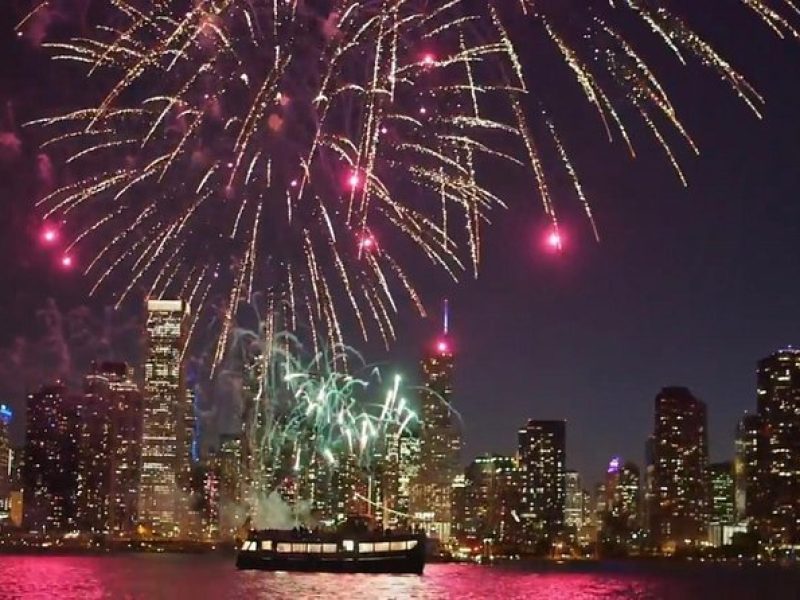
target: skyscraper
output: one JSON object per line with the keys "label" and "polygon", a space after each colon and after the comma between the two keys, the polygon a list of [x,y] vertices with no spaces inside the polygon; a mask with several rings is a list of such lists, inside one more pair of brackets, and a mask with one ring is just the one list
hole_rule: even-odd
{"label": "skyscraper", "polygon": [[737,425],[735,444],[735,461],[734,466],[735,482],[735,503],[737,520],[742,521],[749,517],[765,514],[764,503],[763,477],[759,470],[763,463],[763,456],[765,449],[762,418],[756,414],[745,414]]}
{"label": "skyscraper", "polygon": [[142,461],[139,500],[139,519],[150,535],[161,537],[176,537],[180,535],[180,523],[188,506],[189,492],[191,439],[186,438],[194,429],[194,419],[184,381],[181,359],[186,340],[188,308],[184,301],[150,300],[147,304],[147,349],[145,363],[145,381],[142,438]]}
{"label": "skyscraper", "polygon": [[453,481],[460,471],[461,432],[452,405],[454,358],[452,343],[448,337],[448,314],[445,306],[445,327],[443,333],[422,361],[423,389],[420,394],[421,407],[420,470],[412,494],[412,513],[425,513],[428,527],[434,530],[444,542],[449,538],[452,502],[451,495]]}
{"label": "skyscraper", "polygon": [[[12,411],[6,404],[0,404],[0,515],[8,515],[10,507],[10,495],[12,479],[12,473],[13,455],[10,441],[9,428],[13,415]],[[0,520],[4,519],[4,516],[0,516]]]}
{"label": "skyscraper", "polygon": [[707,540],[707,530],[709,506],[709,493],[707,479],[708,454],[707,449],[707,414],[705,404],[693,396],[686,387],[666,387],[656,396],[653,457],[653,481],[654,503],[651,514],[650,531],[653,541],[665,551],[672,551],[676,546],[697,543]]}
{"label": "skyscraper", "polygon": [[68,394],[67,388],[61,383],[46,387],[27,397],[26,442],[22,477],[24,504],[24,518],[26,527],[41,532],[66,531],[76,529],[76,476],[79,442],[77,412],[78,402]]}
{"label": "skyscraper", "polygon": [[618,457],[614,457],[611,461],[607,470],[606,484],[607,504],[607,513],[619,529],[629,532],[638,529],[641,506],[641,493],[640,472],[638,466],[630,462],[624,462]]}
{"label": "skyscraper", "polygon": [[733,466],[731,462],[712,463],[708,468],[711,495],[710,522],[725,525],[729,525],[735,523],[735,491]]}
{"label": "skyscraper", "polygon": [[141,455],[142,395],[132,377],[132,370],[124,363],[103,362],[94,365],[84,381],[84,394],[79,407],[80,436],[79,447],[77,514],[79,526],[83,531],[118,535],[131,533],[136,525]]}
{"label": "skyscraper", "polygon": [[522,511],[521,516],[525,530],[526,542],[532,545],[542,545],[548,543],[563,530],[566,498],[566,421],[547,421],[531,419],[518,433],[518,449],[520,464],[522,471]]}
{"label": "skyscraper", "polygon": [[578,533],[584,526],[584,497],[580,474],[574,470],[566,470],[565,491],[566,494],[565,501],[564,522],[566,526],[573,529]]}
{"label": "skyscraper", "polygon": [[762,533],[774,542],[794,544],[800,542],[800,350],[783,349],[758,362],[757,375],[757,401],[758,413],[762,421],[762,436],[758,443],[762,444],[757,474],[759,480],[756,486],[758,498],[753,516]]}
{"label": "skyscraper", "polygon": [[465,470],[466,487],[465,520],[464,534],[490,546],[493,553],[503,548],[510,549],[519,542],[520,532],[518,524],[521,507],[521,474],[517,460],[509,456],[487,454],[474,459]]}

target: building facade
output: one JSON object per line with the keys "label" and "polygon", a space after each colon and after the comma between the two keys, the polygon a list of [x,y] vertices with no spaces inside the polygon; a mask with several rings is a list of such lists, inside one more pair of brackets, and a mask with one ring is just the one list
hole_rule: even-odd
{"label": "building facade", "polygon": [[133,373],[126,363],[103,362],[94,365],[84,381],[84,393],[80,403],[79,414],[80,439],[79,444],[77,514],[79,528],[84,532],[117,536],[130,535],[135,529],[137,522],[137,508],[140,477],[143,397],[133,378]]}
{"label": "building facade", "polygon": [[800,543],[800,350],[783,349],[758,362],[757,373],[757,408],[761,426],[756,439],[756,469],[753,478],[753,501],[750,505],[754,521],[765,539],[777,545]]}
{"label": "building facade", "polygon": [[11,408],[4,404],[0,404],[0,523],[6,522],[10,516],[12,483],[13,453],[11,445],[9,429],[13,415]]}
{"label": "building facade", "polygon": [[182,520],[187,516],[190,491],[191,440],[186,437],[194,430],[193,415],[185,385],[182,360],[188,325],[188,307],[183,301],[151,300],[147,302],[146,347],[142,436],[142,463],[138,507],[139,518],[144,536],[163,537],[180,537]]}
{"label": "building facade", "polygon": [[79,447],[78,406],[79,400],[69,395],[66,386],[59,384],[46,386],[27,397],[26,440],[22,473],[22,481],[24,504],[24,524],[30,530],[45,533],[73,531],[77,528],[76,513],[77,485],[76,477]]}
{"label": "building facade", "polygon": [[706,541],[709,515],[709,491],[707,475],[708,458],[707,441],[707,413],[705,404],[693,396],[686,387],[669,387],[663,389],[655,398],[655,418],[653,454],[653,483],[654,503],[650,516],[650,532],[652,541],[665,552],[672,552],[678,546],[697,544]]}
{"label": "building facade", "polygon": [[551,543],[553,539],[561,533],[564,525],[564,513],[566,502],[566,421],[545,421],[531,419],[518,433],[518,453],[521,472],[522,487],[521,502],[521,518],[524,530],[525,543],[530,546],[543,547]]}
{"label": "building facade", "polygon": [[476,458],[469,464],[464,473],[464,491],[462,523],[458,529],[465,539],[472,539],[481,545],[486,554],[509,553],[516,549],[521,540],[520,514],[521,510],[521,472],[516,457],[488,454]]}
{"label": "building facade", "polygon": [[449,540],[452,516],[452,485],[460,470],[460,455],[462,444],[461,432],[456,415],[452,407],[454,360],[451,344],[443,337],[422,361],[423,389],[420,394],[420,415],[421,421],[419,470],[412,490],[410,503],[412,516],[444,541]]}
{"label": "building facade", "polygon": [[736,522],[736,495],[735,490],[734,467],[731,462],[722,462],[709,465],[708,474],[711,496],[710,516],[709,521],[716,524],[731,525]]}

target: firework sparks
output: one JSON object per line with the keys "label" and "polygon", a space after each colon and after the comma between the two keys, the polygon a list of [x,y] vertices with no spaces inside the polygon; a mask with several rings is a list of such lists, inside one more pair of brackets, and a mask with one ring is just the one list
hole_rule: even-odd
{"label": "firework sparks", "polygon": [[[378,369],[366,367],[361,358],[354,350],[345,347],[309,354],[295,337],[287,333],[271,335],[268,327],[261,327],[261,334],[236,329],[233,347],[241,349],[249,384],[244,411],[244,434],[251,477],[263,491],[271,492],[283,478],[325,464],[333,466],[345,461],[369,470],[375,457],[381,455],[390,436],[405,436],[418,419],[403,393],[407,391],[400,376],[394,376],[386,385]],[[343,361],[349,365],[348,371],[338,367]],[[363,376],[353,375],[361,371]]]}
{"label": "firework sparks", "polygon": [[[398,304],[393,289],[404,290],[419,309],[419,297],[396,254],[412,247],[454,276],[463,268],[462,250],[477,239],[456,240],[437,223],[441,198],[446,211],[460,210],[470,219],[481,219],[498,200],[471,175],[467,157],[481,151],[500,153],[484,135],[500,125],[462,109],[477,94],[501,96],[500,79],[461,86],[463,63],[507,62],[507,49],[468,28],[460,1],[442,5],[432,14],[418,1],[335,2],[329,10],[305,2],[199,0],[189,12],[179,11],[175,2],[115,3],[115,28],[101,27],[94,38],[50,44],[57,58],[87,65],[90,73],[106,72],[114,83],[93,107],[36,122],[51,135],[44,143],[78,174],[79,180],[48,195],[38,203],[45,217],[62,219],[68,246],[91,256],[86,273],[95,278],[94,292],[109,285],[119,304],[140,287],[155,297],[175,295],[189,277],[206,277],[225,304],[216,359],[220,360],[238,307],[256,292],[271,294],[293,322],[318,325],[331,346],[343,343],[339,313],[345,304],[355,315],[366,338],[371,319],[388,344],[393,335],[391,320]],[[439,107],[419,120],[421,101]],[[295,302],[310,294],[308,313]],[[380,231],[383,245],[365,231]],[[127,273],[124,287],[113,275]]]}
{"label": "firework sparks", "polygon": [[[598,238],[594,217],[569,151],[572,133],[559,126],[557,110],[545,109],[537,61],[520,50],[539,39],[552,46],[599,119],[610,142],[620,140],[635,158],[638,131],[649,132],[685,185],[677,144],[699,151],[654,67],[637,47],[644,30],[683,66],[694,60],[717,75],[759,117],[764,99],[727,59],[661,0],[559,2],[536,0],[505,1],[337,0],[327,3],[269,0],[195,0],[187,12],[185,3],[160,0],[110,2],[112,13],[91,37],[50,45],[56,59],[77,62],[109,85],[92,106],[35,122],[47,135],[42,145],[70,169],[72,181],[39,201],[43,219],[57,221],[65,250],[86,258],[85,273],[94,279],[93,293],[107,285],[121,302],[138,288],[160,298],[195,289],[193,312],[223,305],[216,361],[222,357],[239,305],[258,293],[269,295],[294,329],[310,324],[315,345],[324,338],[332,348],[343,344],[341,312],[350,311],[365,339],[377,331],[387,345],[394,336],[395,289],[402,291],[422,314],[425,310],[406,269],[406,256],[421,255],[455,279],[468,265],[478,272],[482,228],[492,207],[505,206],[486,184],[485,165],[496,160],[527,166],[552,229],[548,246],[562,248],[552,170],[566,175]],[[741,5],[780,37],[800,39],[796,22],[800,14],[794,1],[741,0]],[[39,3],[17,28],[20,32],[43,5]]]}

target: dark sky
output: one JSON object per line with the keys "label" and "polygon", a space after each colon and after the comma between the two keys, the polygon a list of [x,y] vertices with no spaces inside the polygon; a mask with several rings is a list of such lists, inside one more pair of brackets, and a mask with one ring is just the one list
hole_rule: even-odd
{"label": "dark sky", "polygon": [[[558,121],[598,217],[602,241],[596,244],[563,178],[553,181],[554,196],[562,207],[566,246],[561,255],[544,252],[542,240],[546,226],[532,181],[504,190],[512,210],[494,213],[494,226],[486,232],[481,279],[453,287],[439,280],[421,285],[431,300],[446,294],[451,300],[457,357],[455,404],[465,419],[468,458],[483,451],[513,451],[517,428],[528,418],[565,418],[568,422],[568,463],[591,481],[599,478],[611,454],[642,462],[644,441],[652,428],[654,395],[665,385],[686,385],[709,406],[711,456],[714,460],[731,458],[734,426],[743,411],[755,407],[754,361],[783,346],[800,343],[800,118],[800,44],[772,37],[763,26],[739,13],[732,21],[700,14],[700,24],[767,98],[763,122],[756,119],[714,75],[693,66],[682,71],[672,65],[664,74],[677,108],[703,151],[700,157],[679,153],[691,186],[684,190],[653,142],[641,137],[639,159],[629,159],[620,144],[608,147],[577,88],[566,88],[557,74],[543,84],[553,86],[555,99],[565,90]],[[19,158],[0,165],[0,248],[7,260],[0,270],[0,341],[7,347],[15,335],[32,335],[34,311],[53,295],[64,309],[84,303],[85,285],[54,272],[33,245],[29,200],[33,150],[24,145]],[[0,18],[0,100],[20,113],[51,101],[52,67],[43,67],[36,51],[10,33],[11,16]],[[399,339],[388,358],[410,372],[440,324],[407,316],[400,317]],[[0,131],[19,124],[6,110],[0,122]],[[387,358],[380,350],[367,348],[369,358]],[[100,315],[102,299],[93,305]]]}

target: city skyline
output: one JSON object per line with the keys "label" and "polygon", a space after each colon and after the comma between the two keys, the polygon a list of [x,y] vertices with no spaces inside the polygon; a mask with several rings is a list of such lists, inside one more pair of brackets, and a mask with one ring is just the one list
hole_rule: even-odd
{"label": "city skyline", "polygon": [[[798,48],[774,41],[768,32],[755,28],[747,48],[728,39],[728,47],[768,100],[761,123],[700,74],[690,74],[690,85],[676,91],[679,102],[699,88],[706,92],[699,111],[685,115],[702,146],[704,155],[685,164],[690,188],[684,190],[661,161],[647,155],[633,161],[593,161],[599,149],[618,158],[624,151],[598,144],[576,149],[576,167],[588,177],[587,189],[596,200],[602,243],[594,244],[587,226],[569,206],[562,214],[564,250],[556,256],[541,247],[547,224],[533,204],[495,215],[495,227],[488,228],[481,277],[456,289],[437,279],[424,285],[429,309],[434,313],[438,297],[449,296],[454,306],[459,360],[455,374],[468,454],[513,451],[504,431],[530,417],[564,419],[577,434],[568,467],[599,474],[608,456],[618,454],[642,461],[642,448],[629,441],[614,415],[632,413],[642,435],[653,391],[670,384],[687,385],[710,407],[710,460],[724,459],[742,411],[752,406],[753,360],[800,339],[800,329],[792,311],[800,286],[793,274],[800,258],[796,242],[798,206],[791,198],[800,185],[794,162],[797,135],[793,108],[800,103],[800,84],[784,74],[797,62]],[[1,345],[13,356],[15,336],[35,337],[36,313],[48,297],[56,297],[66,312],[84,303],[87,287],[74,272],[67,274],[53,269],[44,253],[35,247],[36,224],[9,200],[11,217],[2,237],[4,255],[10,258],[0,277],[7,290],[0,307],[8,317],[0,328]],[[0,80],[18,92],[9,94],[19,123],[41,108],[35,100],[36,73],[34,52],[19,47],[10,22],[4,30],[3,49],[21,56],[19,64],[3,64]],[[420,348],[439,318],[419,322],[409,316],[397,327],[400,338],[389,356],[376,343],[363,346],[371,361],[391,357],[404,371],[413,372]],[[9,198],[28,198],[33,192],[24,177],[32,173],[36,156],[27,147],[20,162],[2,163]],[[3,401],[17,405],[28,390],[3,391]],[[534,190],[508,187],[508,197],[525,200]],[[581,115],[579,100],[565,99],[568,115]],[[607,425],[602,436],[593,434],[591,424],[602,420]],[[123,306],[122,316],[129,319],[138,309]],[[556,195],[566,191],[562,182],[553,182]],[[102,299],[91,308],[102,319]],[[632,166],[643,163],[642,172],[628,173]],[[74,360],[76,370],[89,362]],[[17,386],[8,375],[3,385]],[[498,409],[485,412],[487,401]],[[768,47],[770,61],[761,60]]]}

